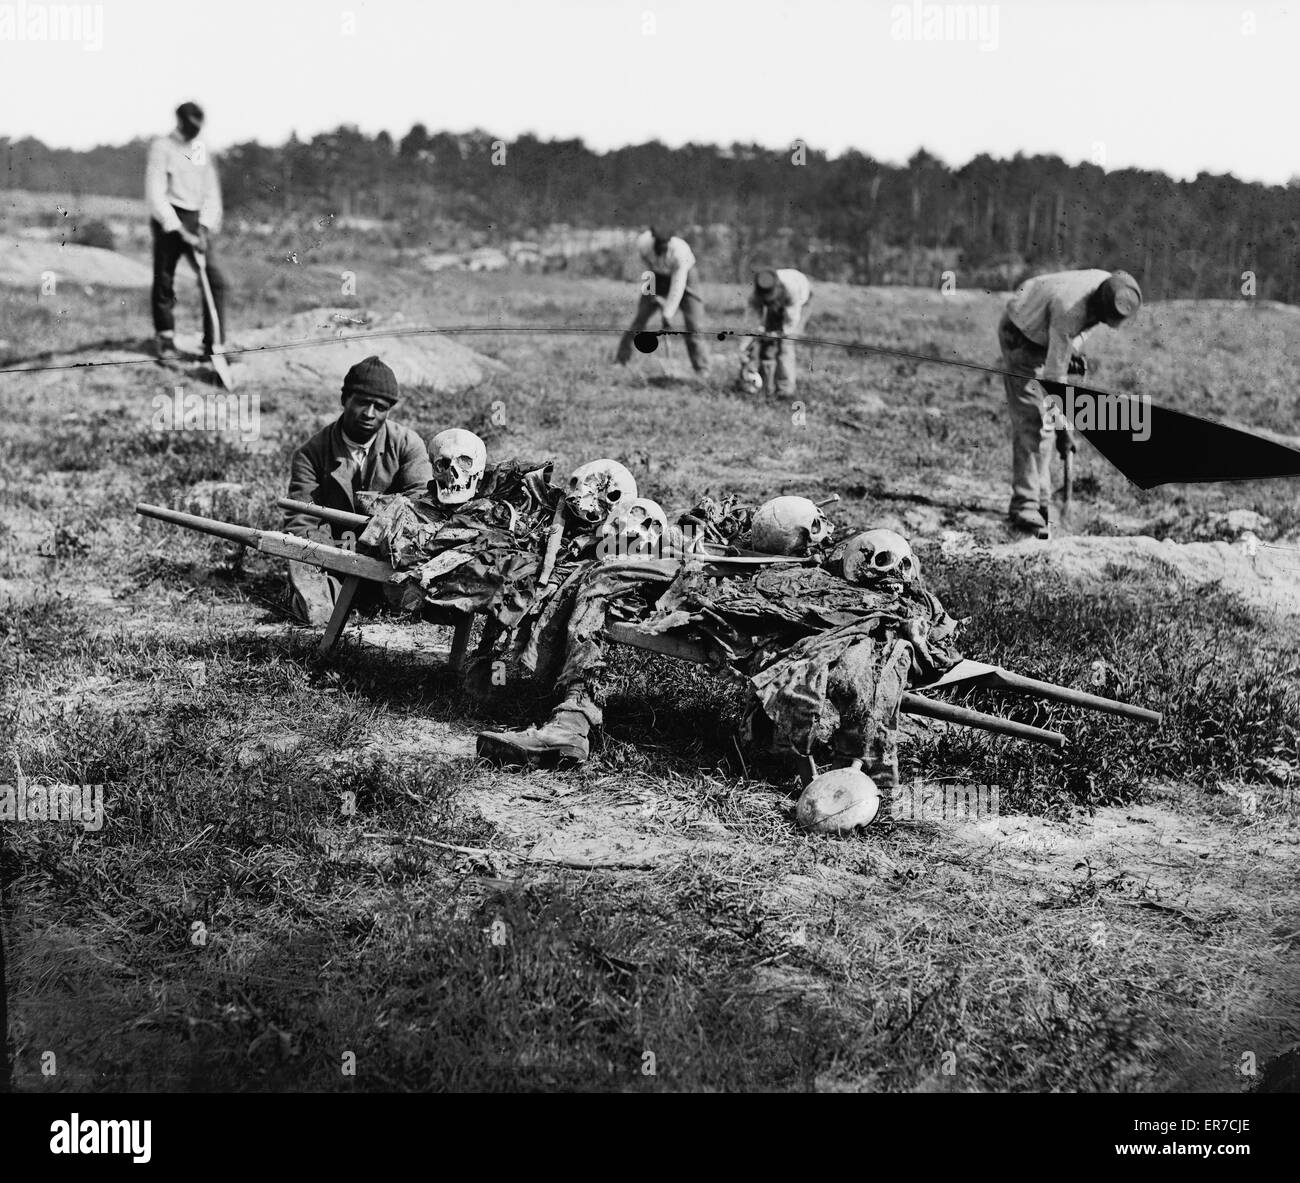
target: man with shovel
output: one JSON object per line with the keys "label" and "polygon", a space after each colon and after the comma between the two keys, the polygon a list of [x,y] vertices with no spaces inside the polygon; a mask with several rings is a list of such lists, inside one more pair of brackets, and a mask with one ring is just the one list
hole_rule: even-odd
{"label": "man with shovel", "polygon": [[644,265],[653,276],[653,293],[643,290],[632,324],[620,341],[616,355],[618,364],[625,364],[630,360],[636,336],[645,329],[656,312],[660,313],[665,329],[680,308],[687,329],[686,346],[693,368],[699,376],[708,376],[709,359],[703,336],[703,309],[695,267],[696,259],[689,245],[670,229],[652,227],[638,237],[637,248]]}
{"label": "man with shovel", "polygon": [[1088,369],[1081,353],[1086,332],[1101,324],[1117,329],[1141,307],[1141,293],[1136,280],[1126,272],[1093,269],[1062,272],[1033,277],[1020,286],[1009,302],[997,330],[1012,437],[1013,471],[1009,523],[1014,531],[1046,539],[1049,529],[1051,488],[1050,467],[1053,440],[1066,463],[1068,489],[1071,454],[1075,447],[1071,426],[1047,404],[1042,386],[1034,378],[1066,384],[1072,376],[1085,377]]}
{"label": "man with shovel", "polygon": [[173,311],[175,302],[174,277],[177,262],[185,254],[199,271],[202,263],[211,297],[204,302],[203,357],[209,360],[224,341],[226,284],[212,257],[211,238],[220,228],[223,213],[219,181],[211,153],[201,135],[205,114],[196,103],[186,102],[176,109],[176,130],[152,143],[146,171],[146,199],[150,213],[153,244],[152,312],[159,360],[176,359]]}

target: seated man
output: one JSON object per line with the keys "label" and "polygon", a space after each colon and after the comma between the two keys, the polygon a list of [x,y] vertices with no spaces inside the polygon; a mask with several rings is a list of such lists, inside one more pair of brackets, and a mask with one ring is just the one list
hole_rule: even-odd
{"label": "seated man", "polygon": [[[426,447],[416,431],[387,421],[392,407],[400,400],[400,389],[394,371],[374,355],[354,365],[345,375],[341,397],[343,409],[338,419],[309,439],[293,455],[288,497],[337,510],[358,512],[357,494],[361,492],[423,494],[433,474]],[[339,580],[307,564],[290,562],[289,578],[294,612],[314,625],[328,621],[340,586]],[[316,518],[300,513],[286,515],[285,532],[302,536],[348,541],[342,527],[327,528]]]}

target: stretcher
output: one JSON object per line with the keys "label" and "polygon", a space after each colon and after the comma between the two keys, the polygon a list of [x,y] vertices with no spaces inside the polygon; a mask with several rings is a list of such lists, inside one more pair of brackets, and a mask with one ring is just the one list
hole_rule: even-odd
{"label": "stretcher", "polygon": [[[1059,748],[1066,744],[1066,737],[1060,733],[929,697],[927,693],[956,687],[993,689],[1025,694],[1158,726],[1162,718],[1159,712],[1015,673],[993,665],[965,659],[939,677],[911,688],[903,697],[900,708],[906,714],[940,720]],[[388,584],[399,571],[375,556],[277,531],[262,530],[140,502],[135,509],[140,515],[229,540],[272,556],[305,563],[330,573],[341,580],[339,593],[317,650],[324,655],[334,648],[351,613],[357,590],[363,581]],[[606,624],[604,635],[609,641],[718,669],[717,663],[704,639],[686,629],[663,634],[647,634],[628,622]],[[458,671],[464,666],[473,620],[472,613],[426,610],[422,619],[454,629],[448,665]],[[338,511],[284,498],[277,505],[292,512],[306,513],[327,524],[362,533],[369,519],[364,515]]]}

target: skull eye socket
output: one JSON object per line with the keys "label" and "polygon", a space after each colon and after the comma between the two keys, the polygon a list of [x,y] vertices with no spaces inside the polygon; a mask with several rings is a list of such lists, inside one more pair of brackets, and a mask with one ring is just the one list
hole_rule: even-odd
{"label": "skull eye socket", "polygon": [[890,551],[883,550],[875,553],[871,560],[873,565],[883,570],[893,566],[896,560],[894,555]]}
{"label": "skull eye socket", "polygon": [[607,488],[605,495],[608,502],[612,504],[617,502],[622,497],[622,491],[616,487]]}
{"label": "skull eye socket", "polygon": [[473,468],[473,461],[471,457],[464,455],[456,457],[456,463],[459,467],[468,468]]}
{"label": "skull eye socket", "polygon": [[647,512],[644,506],[630,506],[627,512],[627,518],[637,521],[643,521],[647,516]]}

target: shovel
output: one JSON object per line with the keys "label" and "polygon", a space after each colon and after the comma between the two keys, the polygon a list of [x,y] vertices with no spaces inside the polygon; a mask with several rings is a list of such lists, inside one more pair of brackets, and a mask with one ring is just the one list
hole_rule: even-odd
{"label": "shovel", "polygon": [[221,385],[227,390],[234,390],[234,380],[229,363],[223,354],[224,347],[221,341],[221,326],[208,278],[204,251],[195,248],[192,252],[207,311],[213,331],[211,365]]}

